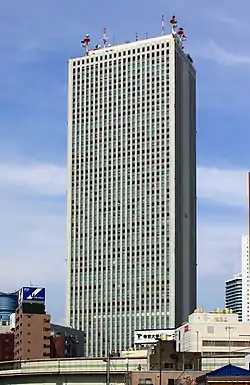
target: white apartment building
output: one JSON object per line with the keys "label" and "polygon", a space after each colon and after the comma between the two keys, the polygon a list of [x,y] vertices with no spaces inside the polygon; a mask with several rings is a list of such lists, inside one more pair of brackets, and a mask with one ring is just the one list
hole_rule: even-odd
{"label": "white apartment building", "polygon": [[250,319],[250,284],[249,280],[250,276],[249,257],[249,237],[247,236],[243,236],[242,239],[242,318],[244,322],[248,321],[249,323]]}
{"label": "white apartment building", "polygon": [[230,362],[235,365],[245,368],[245,355],[250,352],[250,323],[246,322],[239,322],[237,314],[230,313],[228,309],[222,310],[217,310],[207,313],[200,309],[196,309],[196,311],[188,317],[188,322],[184,324],[176,330],[176,345],[177,351],[198,352],[202,352],[202,370],[209,371],[225,365]]}
{"label": "white apartment building", "polygon": [[239,316],[239,321],[242,321],[242,273],[237,273],[239,274],[235,274],[233,278],[226,281],[225,284],[225,308],[231,310]]}
{"label": "white apartment building", "polygon": [[133,346],[134,330],[172,328],[180,325],[196,307],[196,74],[190,57],[184,52],[178,39],[171,34],[100,49],[69,61],[68,132],[67,247],[67,316],[69,324],[86,332],[86,356],[106,356],[110,350],[120,351]]}

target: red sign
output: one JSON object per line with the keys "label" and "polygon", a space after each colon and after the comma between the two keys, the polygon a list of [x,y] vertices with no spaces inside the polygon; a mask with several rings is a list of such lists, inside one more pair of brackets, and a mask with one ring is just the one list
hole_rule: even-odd
{"label": "red sign", "polygon": [[189,328],[188,325],[185,325],[184,328],[184,333],[188,332]]}

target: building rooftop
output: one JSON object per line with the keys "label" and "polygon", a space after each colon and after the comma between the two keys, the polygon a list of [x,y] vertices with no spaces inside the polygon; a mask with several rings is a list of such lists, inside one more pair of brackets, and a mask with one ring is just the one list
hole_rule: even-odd
{"label": "building rooftop", "polygon": [[[162,41],[166,41],[175,40],[178,45],[182,48],[184,48],[183,44],[186,40],[186,36],[183,28],[178,26],[175,16],[172,16],[169,21],[170,27],[170,33],[168,34],[165,33],[165,26],[164,15],[162,15],[162,35],[154,37],[149,37],[146,35],[143,39],[139,39],[137,32],[134,41],[126,41],[120,44],[108,44],[108,38],[106,28],[104,28],[102,41],[104,41],[102,45],[92,43],[91,35],[87,33],[83,39],[82,38],[81,44],[85,52],[83,56],[91,56],[105,53],[115,51],[113,52],[124,50],[122,49],[135,48],[139,47],[142,45],[151,44],[155,42]],[[185,54],[191,63],[193,62],[189,54]],[[69,60],[77,60],[83,57],[78,57]]]}
{"label": "building rooftop", "polygon": [[247,370],[237,366],[230,364],[227,365],[215,370],[208,373],[206,373],[206,377],[243,377],[247,376],[250,377],[250,370]]}

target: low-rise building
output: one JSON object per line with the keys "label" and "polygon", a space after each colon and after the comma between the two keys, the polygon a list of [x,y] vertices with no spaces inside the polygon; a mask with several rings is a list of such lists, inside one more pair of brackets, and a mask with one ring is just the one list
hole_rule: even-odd
{"label": "low-rise building", "polygon": [[[184,385],[184,383],[188,385],[193,385],[191,380],[203,374],[203,372],[182,371],[164,370],[147,370],[147,361],[144,355],[141,359],[137,354],[133,357],[112,357],[108,368],[107,359],[100,358],[52,359],[21,361],[16,361],[5,363],[0,363],[0,385],[45,385],[43,384],[81,385],[85,384],[100,385],[107,383],[107,374],[109,371],[109,384],[125,385],[159,385],[161,380],[162,385]],[[184,380],[183,384],[180,380]]]}
{"label": "low-rise building", "polygon": [[14,358],[14,334],[10,332],[6,333],[1,333],[0,336],[0,361],[6,361],[13,360]]}
{"label": "low-rise building", "polygon": [[[159,385],[160,383],[164,385],[196,385],[196,378],[202,375],[203,372],[188,371],[182,372],[184,371],[163,370],[160,374],[159,371],[151,370],[153,371],[139,371],[131,373],[131,378],[130,385]],[[161,376],[161,381],[159,380]]]}
{"label": "low-rise building", "polygon": [[238,315],[233,313],[226,309],[222,311],[218,309],[212,312],[207,313],[200,309],[196,309],[194,313],[189,316],[188,322],[184,324],[176,330],[176,349],[180,352],[200,352],[202,357],[202,370],[209,371],[225,365],[230,362],[243,368],[245,367],[245,355],[250,352],[250,322],[239,322]]}
{"label": "low-rise building", "polygon": [[15,335],[14,356],[15,360],[41,359],[45,357],[50,357],[50,315],[46,314],[44,305],[42,303],[39,308],[36,304],[24,304],[16,309],[15,331]]}
{"label": "low-rise building", "polygon": [[70,327],[59,325],[54,324],[50,323],[51,343],[51,358],[61,358],[80,357],[84,357],[85,333],[82,331],[74,329]]}
{"label": "low-rise building", "polygon": [[10,325],[9,322],[6,322],[6,325],[0,325],[0,361],[7,361],[14,360],[14,334]]}
{"label": "low-rise building", "polygon": [[176,342],[174,341],[159,340],[156,346],[152,347],[149,357],[149,370],[165,370],[184,371],[188,370],[197,371],[201,371],[201,354],[198,352],[176,352]]}

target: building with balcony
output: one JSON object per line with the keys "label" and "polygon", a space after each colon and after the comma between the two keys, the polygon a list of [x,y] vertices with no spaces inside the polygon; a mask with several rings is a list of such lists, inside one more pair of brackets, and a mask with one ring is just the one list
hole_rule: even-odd
{"label": "building with balcony", "polygon": [[239,318],[238,316],[239,321],[242,321],[242,273],[240,273],[235,275],[232,279],[230,279],[225,282],[225,305],[226,309],[229,309],[233,311],[233,313],[238,314]]}

